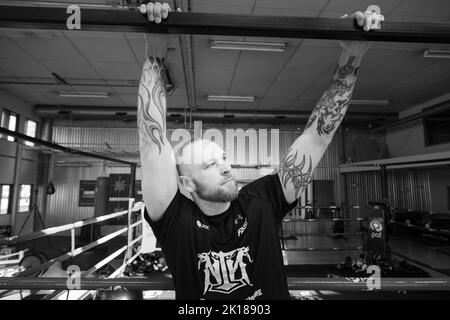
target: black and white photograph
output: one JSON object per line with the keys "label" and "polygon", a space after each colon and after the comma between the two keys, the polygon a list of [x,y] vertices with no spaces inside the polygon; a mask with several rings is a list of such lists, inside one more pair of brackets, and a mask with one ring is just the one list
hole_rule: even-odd
{"label": "black and white photograph", "polygon": [[[450,0],[169,0],[165,2],[137,0],[0,0],[0,304],[26,300],[139,300],[164,309],[167,314],[185,319],[279,317],[282,306],[295,311],[308,301],[383,301],[450,300]],[[322,308],[319,302],[308,302],[308,306]]]}

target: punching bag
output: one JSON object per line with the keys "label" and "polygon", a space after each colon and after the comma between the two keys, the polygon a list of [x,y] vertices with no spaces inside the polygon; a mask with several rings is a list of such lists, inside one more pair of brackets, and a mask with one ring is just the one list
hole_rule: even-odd
{"label": "punching bag", "polygon": [[98,177],[97,180],[95,189],[94,202],[94,217],[98,217],[103,215],[108,214],[107,209],[108,202],[107,185],[108,178],[106,177]]}
{"label": "punching bag", "polygon": [[[108,177],[98,177],[96,183],[94,198],[94,217],[99,217],[108,214],[107,209],[108,205],[108,201],[107,186]],[[92,236],[92,240],[98,239],[100,235],[100,230],[101,224],[97,223],[89,226],[93,226],[91,232]]]}

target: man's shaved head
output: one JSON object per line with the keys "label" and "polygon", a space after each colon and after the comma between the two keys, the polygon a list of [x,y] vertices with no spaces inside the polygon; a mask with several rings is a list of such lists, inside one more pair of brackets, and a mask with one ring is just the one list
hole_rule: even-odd
{"label": "man's shaved head", "polygon": [[238,194],[237,184],[232,174],[230,165],[226,162],[225,153],[221,147],[212,141],[198,138],[182,144],[175,148],[175,155],[178,173],[180,177],[180,181],[191,193],[195,193],[201,199],[213,202],[227,202],[235,199]]}
{"label": "man's shaved head", "polygon": [[177,167],[179,175],[185,175],[190,176],[193,170],[196,166],[200,166],[206,161],[207,161],[216,154],[220,154],[225,152],[215,143],[209,140],[198,138],[185,142],[178,147],[175,155]]}

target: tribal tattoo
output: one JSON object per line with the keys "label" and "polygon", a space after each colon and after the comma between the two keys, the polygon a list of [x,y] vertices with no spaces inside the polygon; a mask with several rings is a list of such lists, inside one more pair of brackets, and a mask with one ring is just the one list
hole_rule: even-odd
{"label": "tribal tattoo", "polygon": [[344,116],[347,110],[358,73],[359,67],[354,65],[356,57],[351,55],[348,59],[346,64],[342,66],[338,66],[334,75],[331,86],[323,95],[318,102],[306,126],[306,129],[310,128],[317,120],[316,128],[318,135],[329,135],[338,127]]}
{"label": "tribal tattoo", "polygon": [[165,88],[163,78],[163,64],[161,60],[162,59],[150,57],[144,67],[141,78],[138,99],[138,116],[137,118],[139,131],[140,135],[141,147],[145,146],[149,144],[153,144],[157,146],[160,154],[161,153],[161,149],[164,144],[164,138],[166,127],[166,105]]}
{"label": "tribal tattoo", "polygon": [[280,177],[281,181],[285,188],[287,188],[289,180],[293,185],[296,198],[298,198],[302,190],[306,187],[310,180],[312,176],[312,170],[313,168],[311,155],[308,160],[304,154],[301,161],[298,165],[296,163],[298,156],[296,151],[294,155],[292,152],[292,149],[289,149],[278,169],[278,173]]}

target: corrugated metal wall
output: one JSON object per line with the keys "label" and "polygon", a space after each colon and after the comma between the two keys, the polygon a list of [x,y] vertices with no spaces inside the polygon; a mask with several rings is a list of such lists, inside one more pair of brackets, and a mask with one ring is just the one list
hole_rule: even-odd
{"label": "corrugated metal wall", "polygon": [[[65,154],[56,154],[55,159],[55,164],[53,179],[57,192],[49,198],[47,207],[46,222],[47,226],[53,226],[93,217],[93,207],[78,207],[79,180],[95,180],[101,176],[106,176],[112,173],[129,173],[129,168],[108,162],[106,164],[101,160]],[[139,162],[138,143],[138,137],[137,130],[133,128],[89,128],[67,127],[53,127],[53,140],[57,143],[69,147],[88,151],[105,153],[111,157],[129,161]],[[299,134],[299,132],[278,131],[272,132],[268,130],[264,131],[260,130],[256,136],[257,140],[249,144],[247,140],[244,144],[234,143],[234,156],[230,160],[230,164],[245,164],[254,165],[258,164],[258,158],[250,157],[257,153],[263,164],[271,164],[269,159],[272,154],[272,147],[277,147],[278,155],[275,164],[279,163],[281,157]],[[258,168],[237,168],[233,169],[236,179],[247,182],[270,173],[274,170],[274,166]],[[173,139],[172,143],[174,147],[180,140],[180,131],[168,130],[167,136]],[[225,129],[221,129],[220,134],[224,137],[222,145],[226,148]],[[137,168],[136,179],[141,179],[140,168]],[[194,130],[190,129],[189,134],[193,137]],[[279,145],[272,142],[280,140]],[[258,149],[256,143],[260,145]]]}
{"label": "corrugated metal wall", "polygon": [[[55,225],[67,223],[93,216],[93,208],[78,207],[79,180],[93,180],[102,175],[113,173],[129,173],[129,168],[113,168],[103,165],[100,160],[63,155],[59,155],[55,160],[60,165],[55,168],[54,177],[54,182],[57,187],[61,184],[61,193],[53,195],[48,205],[47,225]],[[301,133],[301,131],[258,130],[256,135],[250,131],[254,139],[252,143],[239,144],[235,141],[230,164],[273,164],[273,166],[258,168],[234,168],[233,170],[237,179],[246,182],[251,181],[272,172],[281,159],[295,140]],[[112,157],[139,162],[137,129],[131,128],[94,128],[54,127],[53,136],[55,142],[69,147],[92,151],[109,151]],[[337,180],[338,170],[338,141],[334,139],[314,173],[313,179],[320,180]],[[291,223],[285,225],[288,229],[297,232],[302,232],[305,223]],[[302,195],[299,205],[305,206],[305,194],[312,201],[312,188],[310,188]],[[179,142],[180,131],[168,130],[168,136]],[[305,216],[303,210],[294,210],[289,217],[298,218]],[[223,146],[228,154],[225,129],[217,129],[223,137]],[[316,224],[306,227],[310,230],[318,232],[324,229]],[[278,154],[278,162],[270,161],[272,153]],[[339,184],[335,182],[335,195],[340,196]],[[90,167],[81,167],[81,163],[88,163]],[[251,148],[249,148],[258,142],[259,148]],[[250,154],[258,153],[258,158],[251,157]],[[69,166],[69,162],[77,162],[75,166]],[[136,178],[140,179],[139,169]],[[193,129],[189,130],[193,137]]]}
{"label": "corrugated metal wall", "polygon": [[[346,174],[347,186],[345,191],[343,176],[339,174],[339,163],[346,159],[356,140],[371,140],[383,144],[385,140],[384,134],[372,134],[365,131],[353,131],[345,130],[341,137],[342,132],[338,132],[327,150],[313,175],[313,180],[334,180],[336,203],[346,203],[350,206],[355,205],[366,205],[368,201],[381,199],[381,183],[379,172],[370,172]],[[106,166],[99,160],[63,155],[57,155],[56,162],[60,164],[54,169],[54,183],[58,187],[48,204],[46,225],[53,226],[93,217],[93,208],[78,207],[79,180],[93,180],[102,175],[113,173],[129,173],[129,168]],[[67,146],[92,151],[109,152],[111,156],[125,160],[139,162],[137,129],[133,128],[89,128],[55,127],[53,131],[54,141]],[[302,132],[280,130],[277,135],[270,130],[266,132],[259,130],[246,132],[253,139],[251,144],[247,140],[244,144],[234,143],[233,150],[227,150],[227,145],[225,129],[216,129],[216,132],[208,131],[209,135],[223,136],[222,145],[227,153],[231,164],[270,164],[270,158],[275,141],[279,141],[278,150],[279,161],[294,141]],[[411,170],[407,172],[399,171],[389,172],[389,196],[394,206],[426,210],[432,206],[429,194],[429,178],[426,170]],[[332,222],[307,222],[283,223],[283,228],[286,233],[323,233],[332,231]],[[237,180],[247,182],[272,172],[276,166],[258,168],[233,168]],[[348,218],[365,217],[366,211],[358,208],[341,212],[343,217]],[[306,198],[312,202],[312,188],[308,188],[302,196],[299,205],[304,207]],[[304,209],[295,209],[286,218],[304,218]],[[359,230],[359,222],[346,222],[346,231],[355,232]],[[168,136],[179,142],[181,131],[168,130]],[[69,166],[70,161],[76,161],[79,165]],[[83,167],[79,164],[88,163],[91,167]],[[193,136],[194,129],[190,129],[190,135]],[[141,176],[138,168],[137,179]],[[256,143],[260,146],[255,149]],[[255,153],[259,153],[255,159]]]}
{"label": "corrugated metal wall", "polygon": [[54,142],[73,148],[94,149],[109,149],[108,144],[111,148],[115,148],[128,151],[138,151],[138,131],[134,128],[91,128],[69,127],[53,127],[53,138]]}
{"label": "corrugated metal wall", "polygon": [[374,133],[369,131],[363,130],[352,129],[352,130],[348,129],[344,129],[344,145],[347,157],[349,154],[350,150],[352,150],[355,141],[365,141],[372,140],[380,144],[384,144],[386,143],[385,134],[381,133]]}
{"label": "corrugated metal wall", "polygon": [[[390,205],[398,208],[402,208],[414,210],[420,210],[431,211],[431,201],[429,171],[426,169],[416,169],[412,168],[407,170],[397,170],[387,171],[388,195]],[[367,205],[369,201],[378,201],[382,199],[381,173],[377,171],[371,172],[366,172],[350,173],[346,174],[347,180],[347,192],[350,206],[355,205]],[[356,215],[356,210],[353,214]]]}
{"label": "corrugated metal wall", "polygon": [[[388,198],[391,206],[399,208],[406,208],[414,210],[431,210],[430,183],[428,169],[408,169],[406,170],[387,170]],[[346,189],[348,206],[367,206],[369,201],[378,201],[382,200],[382,192],[381,175],[380,171],[365,172],[349,173],[345,174],[347,185]],[[367,140],[371,140],[381,144],[385,143],[385,134],[374,134],[362,131],[346,131],[344,140],[345,146],[345,159],[347,159],[353,147],[353,143],[357,140],[362,141]],[[367,209],[350,209],[348,212],[348,218],[363,217],[367,216]]]}
{"label": "corrugated metal wall", "polygon": [[430,184],[429,170],[425,169],[409,169],[407,170],[398,170],[388,171],[389,200],[391,204],[397,208],[402,208],[414,210],[418,210],[431,211],[432,205],[431,201]]}

